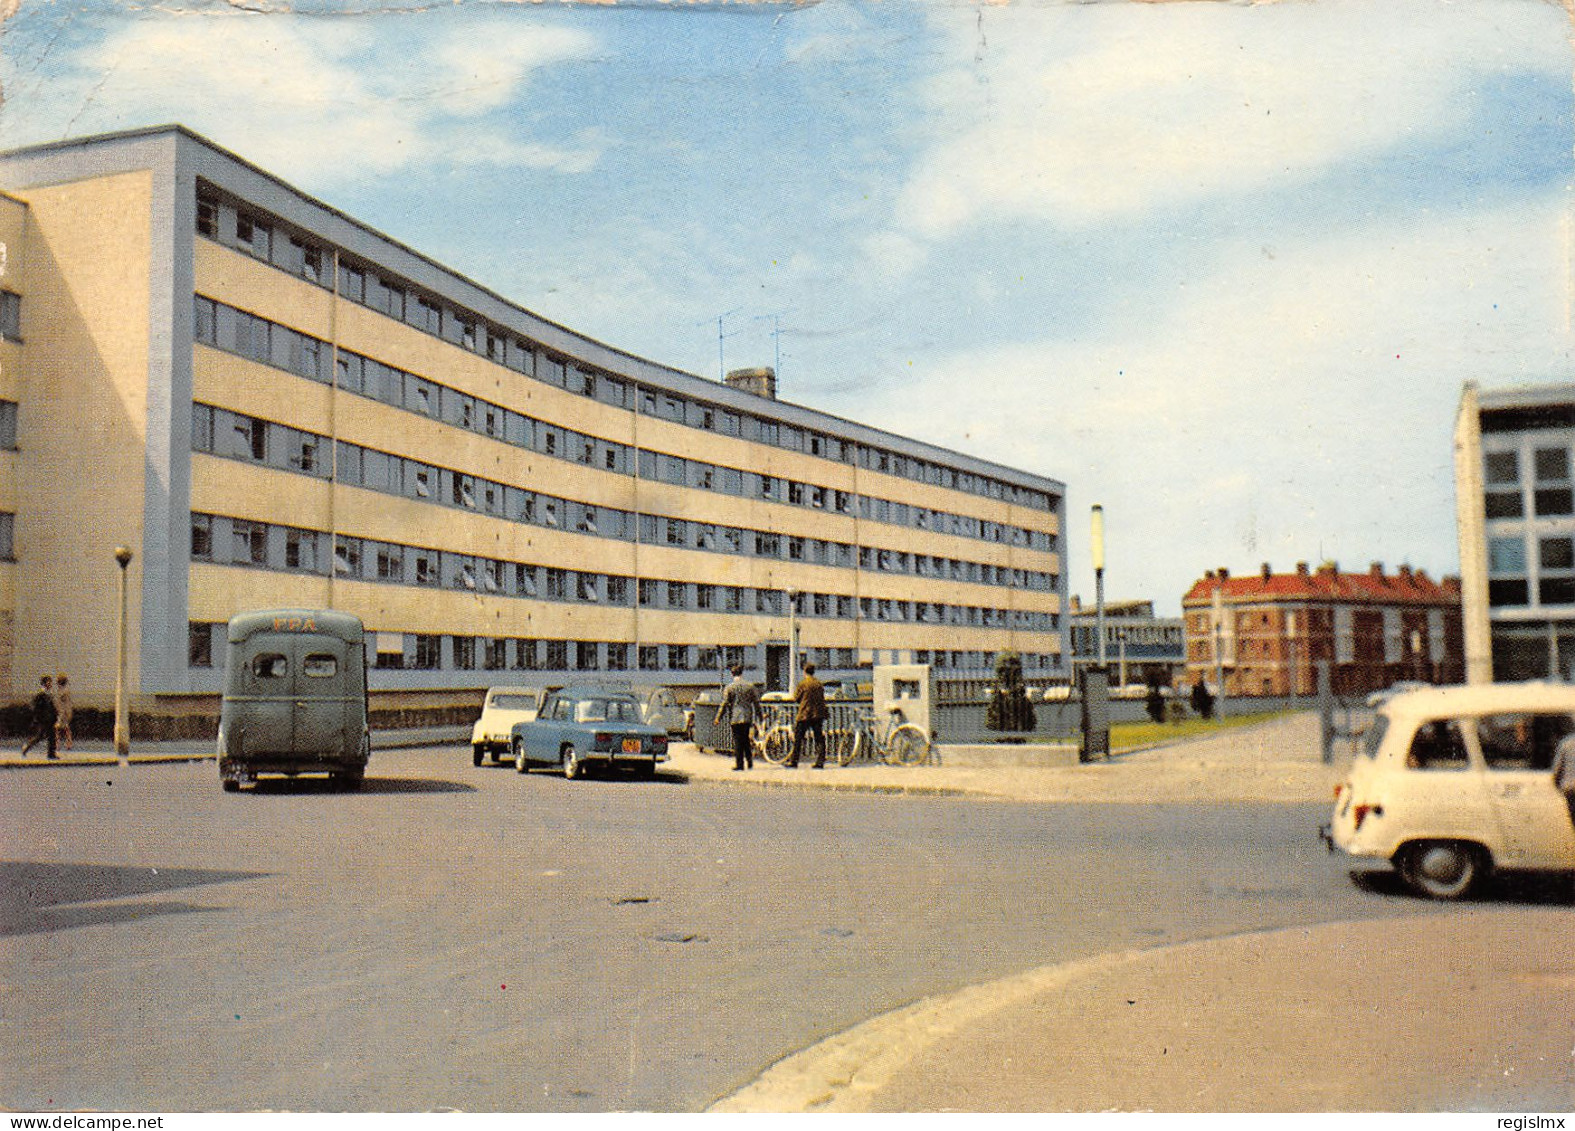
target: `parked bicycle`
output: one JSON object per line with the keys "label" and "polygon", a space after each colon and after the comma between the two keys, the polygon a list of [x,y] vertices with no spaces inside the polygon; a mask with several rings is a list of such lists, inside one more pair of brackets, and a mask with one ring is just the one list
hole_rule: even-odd
{"label": "parked bicycle", "polygon": [[[756,742],[756,755],[773,764],[784,765],[792,758],[796,705],[766,703],[765,720],[759,729]],[[829,707],[829,716],[823,727],[826,761],[845,767],[853,760],[857,750],[858,735],[862,728],[858,708],[853,704],[831,703]]]}
{"label": "parked bicycle", "polygon": [[885,720],[878,726],[873,709],[863,713],[855,737],[851,759],[862,758],[890,765],[915,766],[930,763],[933,754],[931,738],[921,726],[905,721],[901,707],[893,706],[887,710]]}

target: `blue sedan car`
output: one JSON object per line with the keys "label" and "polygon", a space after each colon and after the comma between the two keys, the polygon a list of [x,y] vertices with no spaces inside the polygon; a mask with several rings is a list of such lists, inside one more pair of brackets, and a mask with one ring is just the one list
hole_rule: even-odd
{"label": "blue sedan car", "polygon": [[626,766],[646,776],[654,775],[656,765],[668,758],[668,738],[664,727],[643,722],[641,704],[633,692],[592,686],[571,686],[548,695],[534,720],[518,722],[512,729],[512,748],[517,772],[526,773],[534,765],[558,766],[570,781],[583,775],[590,766]]}

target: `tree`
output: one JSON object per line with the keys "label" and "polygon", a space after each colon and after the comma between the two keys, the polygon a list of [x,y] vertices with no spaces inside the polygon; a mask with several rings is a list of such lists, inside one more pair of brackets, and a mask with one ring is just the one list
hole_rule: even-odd
{"label": "tree", "polygon": [[1004,651],[998,655],[995,664],[996,686],[992,690],[986,713],[986,727],[994,731],[1030,731],[1035,728],[1036,720],[1034,709],[1027,696],[1027,690],[1023,682],[1021,657],[1014,651]]}

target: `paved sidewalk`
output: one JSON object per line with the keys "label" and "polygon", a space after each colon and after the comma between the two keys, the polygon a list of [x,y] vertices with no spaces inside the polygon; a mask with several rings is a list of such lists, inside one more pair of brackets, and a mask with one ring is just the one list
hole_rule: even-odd
{"label": "paved sidewalk", "polygon": [[749,1087],[711,1108],[719,1112],[1120,1111],[1209,1112],[1459,1111],[1564,1112],[1575,1110],[1575,954],[1569,946],[1572,911],[1566,906],[1517,912],[1452,907],[1435,915],[1289,929],[1103,956],[1039,970],[925,1001],[877,1018],[780,1062]]}
{"label": "paved sidewalk", "polygon": [[[24,738],[0,738],[0,769],[45,768],[71,766],[117,764],[112,741],[101,739],[78,740],[71,751],[60,750],[57,760],[48,760],[42,743],[23,758],[20,753]],[[216,756],[214,738],[162,741],[136,741],[131,744],[129,760],[131,764],[151,764],[172,762],[214,760]],[[373,730],[372,735],[374,760],[379,750],[468,744],[471,727],[416,728],[393,730]]]}
{"label": "paved sidewalk", "polygon": [[871,792],[975,794],[1030,801],[1139,803],[1159,801],[1297,803],[1329,801],[1338,778],[1338,769],[1321,763],[1317,716],[1307,712],[1227,731],[1196,740],[1156,747],[1088,764],[1052,767],[1006,766],[983,767],[854,765],[813,770],[806,761],[794,770],[757,761],[753,770],[734,772],[732,755],[703,753],[690,743],[675,744],[667,768],[695,780],[724,781],[741,785],[810,787]]}

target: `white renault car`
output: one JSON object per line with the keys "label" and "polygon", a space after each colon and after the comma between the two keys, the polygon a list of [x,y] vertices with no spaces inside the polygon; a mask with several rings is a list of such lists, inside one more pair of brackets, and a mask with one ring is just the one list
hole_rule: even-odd
{"label": "white renault car", "polygon": [[511,755],[512,731],[515,723],[536,719],[544,693],[542,688],[496,687],[487,691],[481,715],[473,728],[471,742],[473,753],[473,765],[480,766],[489,752],[495,762]]}
{"label": "white renault car", "polygon": [[1451,899],[1463,896],[1491,870],[1575,870],[1575,819],[1553,780],[1553,759],[1558,743],[1575,733],[1575,686],[1551,682],[1427,688],[1397,695],[1383,702],[1345,781],[1337,787],[1332,823],[1321,832],[1327,844],[1354,856],[1389,860],[1411,888],[1432,899]]}

